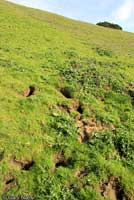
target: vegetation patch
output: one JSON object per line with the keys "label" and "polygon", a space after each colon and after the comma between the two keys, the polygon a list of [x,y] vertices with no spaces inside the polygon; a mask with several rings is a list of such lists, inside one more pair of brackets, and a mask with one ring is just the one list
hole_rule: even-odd
{"label": "vegetation patch", "polygon": [[1,151],[0,154],[0,161],[2,161],[4,157],[4,151]]}
{"label": "vegetation patch", "polygon": [[122,27],[120,25],[108,22],[101,22],[97,23],[98,26],[102,26],[108,28],[117,29],[118,30],[122,30]]}
{"label": "vegetation patch", "polygon": [[0,195],[7,193],[11,196],[31,196],[35,199],[40,200],[103,200],[110,199],[114,200],[133,199],[134,195],[134,125],[134,108],[133,104],[134,96],[133,92],[134,88],[134,35],[130,33],[101,28],[85,23],[75,21],[46,12],[32,9],[10,3],[6,1],[0,0],[0,87],[0,106],[1,104],[0,116]]}
{"label": "vegetation patch", "polygon": [[114,53],[112,51],[98,47],[92,49],[96,51],[98,55],[103,56],[112,57]]}

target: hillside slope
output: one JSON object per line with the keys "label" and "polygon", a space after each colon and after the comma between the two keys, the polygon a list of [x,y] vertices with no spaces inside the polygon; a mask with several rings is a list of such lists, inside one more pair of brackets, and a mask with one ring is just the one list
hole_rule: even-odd
{"label": "hillside slope", "polygon": [[107,199],[114,200],[134,200],[134,176],[133,172],[134,168],[134,34],[100,27],[86,23],[71,20],[54,14],[20,6],[0,0],[0,106],[1,104],[0,116],[0,194],[30,196],[40,200],[48,199],[49,200],[62,199],[69,200],[103,200]]}

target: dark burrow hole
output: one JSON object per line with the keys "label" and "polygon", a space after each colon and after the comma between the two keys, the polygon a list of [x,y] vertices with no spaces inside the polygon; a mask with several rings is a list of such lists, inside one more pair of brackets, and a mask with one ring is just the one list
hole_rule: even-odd
{"label": "dark burrow hole", "polygon": [[79,105],[77,109],[77,113],[78,112],[81,114],[83,114],[83,110],[82,105]]}
{"label": "dark burrow hole", "polygon": [[[108,189],[108,191],[112,190],[115,192],[115,196],[114,199],[119,200],[128,200],[127,196],[125,194],[124,190],[122,189],[120,183],[119,185],[118,179],[114,178],[111,178],[111,180],[109,180],[109,182],[104,183],[102,186],[102,194],[101,192],[102,196],[103,196],[112,198],[111,194],[110,196],[105,195],[107,196],[104,195],[104,194]],[[111,184],[111,189],[110,187]],[[112,195],[112,191],[111,192]]]}
{"label": "dark burrow hole", "polygon": [[6,185],[10,184],[10,183],[14,182],[15,179],[13,177],[11,178],[10,179],[6,181]]}
{"label": "dark burrow hole", "polygon": [[134,99],[134,90],[129,90],[128,93],[132,99],[133,97]]}
{"label": "dark burrow hole", "polygon": [[61,88],[60,91],[66,98],[72,98],[71,91],[67,88]]}
{"label": "dark burrow hole", "polygon": [[29,97],[34,94],[35,90],[35,87],[33,86],[29,86],[29,87],[25,93],[24,94],[25,97]]}
{"label": "dark burrow hole", "polygon": [[127,197],[126,198],[123,190],[118,190],[120,191],[116,191],[117,200],[128,200]]}
{"label": "dark burrow hole", "polygon": [[72,163],[72,159],[70,158],[67,159],[63,160],[65,159],[61,160],[59,160],[55,165],[56,168],[61,167],[67,167],[71,165]]}
{"label": "dark burrow hole", "polygon": [[28,170],[36,163],[32,160],[30,161],[26,162],[28,163],[23,164],[22,169],[23,170],[29,171]]}
{"label": "dark burrow hole", "polygon": [[11,159],[11,161],[15,166],[21,168],[19,169],[24,170],[28,171],[35,163],[35,161],[33,160],[17,160],[15,156],[14,155]]}
{"label": "dark burrow hole", "polygon": [[128,93],[130,96],[132,100],[132,105],[134,105],[134,90],[129,90]]}
{"label": "dark burrow hole", "polygon": [[124,189],[122,189],[118,186],[114,189],[116,189],[116,196],[117,200],[128,200],[128,199],[125,194],[123,190]]}
{"label": "dark burrow hole", "polygon": [[0,152],[0,161],[2,161],[4,157],[4,151]]}
{"label": "dark burrow hole", "polygon": [[71,157],[66,158],[65,155],[64,151],[62,149],[62,151],[57,153],[55,156],[55,166],[56,168],[61,167],[68,167],[73,164],[73,161]]}

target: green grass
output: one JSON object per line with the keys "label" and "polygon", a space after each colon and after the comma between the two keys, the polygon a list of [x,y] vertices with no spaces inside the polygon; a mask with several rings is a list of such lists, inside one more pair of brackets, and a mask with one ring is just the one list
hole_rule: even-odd
{"label": "green grass", "polygon": [[[0,93],[0,177],[0,195],[4,194],[9,195],[30,195],[39,200],[58,200],[62,199],[67,200],[102,200],[110,198],[110,196],[104,197],[99,188],[111,177],[118,179],[118,187],[126,199],[134,200],[134,149],[133,145],[134,141],[134,97],[130,96],[129,91],[134,91],[134,34],[126,32],[108,29],[90,24],[71,20],[54,14],[20,6],[0,0]],[[78,115],[84,120],[89,120],[94,119],[97,127],[82,142],[79,141],[80,131],[78,127]],[[23,163],[34,159],[34,165],[27,170],[24,170],[11,161],[13,156],[19,161]],[[23,94],[31,85],[35,87],[35,93],[29,97],[25,97]],[[71,98],[66,98],[60,91],[61,88],[68,88]],[[79,100],[82,111],[80,115],[78,112],[77,107],[74,103]],[[84,171],[84,175],[78,176],[74,174],[79,171]],[[14,176],[14,180],[6,184],[9,180]]]}

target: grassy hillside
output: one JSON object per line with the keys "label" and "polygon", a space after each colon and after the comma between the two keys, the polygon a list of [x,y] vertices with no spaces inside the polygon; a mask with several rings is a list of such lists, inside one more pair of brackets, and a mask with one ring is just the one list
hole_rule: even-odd
{"label": "grassy hillside", "polygon": [[134,89],[134,34],[121,31],[113,30],[85,23],[75,21],[50,13],[23,7],[0,0],[0,109],[0,194],[31,196],[38,200],[134,200]]}

